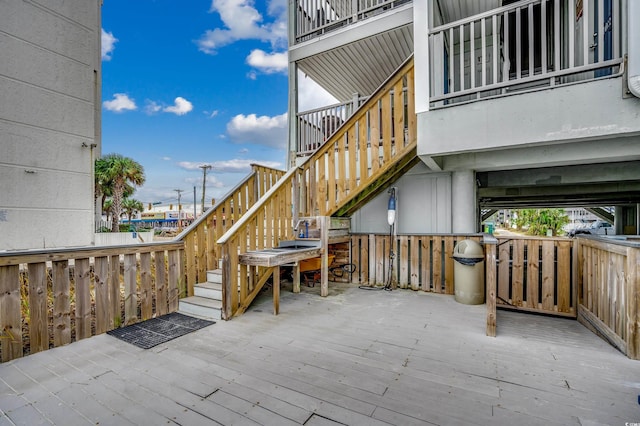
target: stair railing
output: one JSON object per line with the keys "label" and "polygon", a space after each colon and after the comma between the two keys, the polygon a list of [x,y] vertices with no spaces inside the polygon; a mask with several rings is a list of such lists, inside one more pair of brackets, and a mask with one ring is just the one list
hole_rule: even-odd
{"label": "stair railing", "polygon": [[251,164],[252,172],[227,193],[224,197],[208,210],[176,237],[175,241],[184,241],[186,289],[187,296],[192,296],[194,291],[194,284],[206,281],[206,271],[217,269],[221,253],[216,241],[222,235],[249,210],[251,206],[265,194],[286,172],[255,164]]}
{"label": "stair railing", "polygon": [[331,216],[350,203],[362,198],[362,193],[368,193],[376,181],[389,175],[401,164],[416,157],[416,122],[414,105],[414,71],[413,58],[409,57],[374,93],[329,139],[299,166],[292,168],[217,241],[222,250],[223,272],[223,318],[230,319],[247,300],[257,283],[262,282],[262,269],[238,264],[239,255],[248,251],[270,248],[278,245],[279,241],[293,238],[293,220],[303,216]]}

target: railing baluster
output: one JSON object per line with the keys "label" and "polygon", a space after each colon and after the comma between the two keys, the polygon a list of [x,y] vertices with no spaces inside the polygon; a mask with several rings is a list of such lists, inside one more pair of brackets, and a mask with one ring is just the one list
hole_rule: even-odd
{"label": "railing baluster", "polygon": [[454,29],[453,27],[449,29],[449,50],[448,48],[449,56],[449,67],[448,71],[449,75],[447,76],[449,80],[448,81],[448,93],[452,93],[455,92],[455,72],[454,63],[455,49],[454,51],[455,41]]}
{"label": "railing baluster", "polygon": [[516,48],[516,79],[520,79],[522,75],[522,36],[521,13],[521,9],[517,8],[515,11],[515,26]]}
{"label": "railing baluster", "polygon": [[486,85],[486,46],[486,19],[482,17],[481,24],[481,47],[482,51],[481,58],[481,70],[482,80],[480,85],[481,87]]}
{"label": "railing baluster", "polygon": [[528,11],[528,53],[529,61],[528,59],[529,64],[528,75],[530,77],[534,75],[534,67],[535,63],[534,54],[534,23],[533,4],[529,4]]}
{"label": "railing baluster", "polygon": [[597,44],[598,56],[597,61],[596,61],[594,57],[594,62],[604,62],[605,45],[604,40],[605,27],[604,14],[604,0],[602,0],[597,2],[598,12]]}
{"label": "railing baluster", "polygon": [[470,77],[470,88],[476,88],[475,75],[475,22],[473,21],[469,23],[470,29],[470,46],[469,53],[470,73],[469,71]]}
{"label": "railing baluster", "polygon": [[465,86],[464,81],[464,31],[464,25],[460,25],[459,30],[459,36],[460,40],[459,47],[459,63],[460,67],[459,74],[460,82],[459,89],[460,91],[464,90]]}
{"label": "railing baluster", "polygon": [[575,0],[569,0],[569,12],[567,18],[568,23],[569,53],[569,68],[573,68],[575,64],[575,23],[576,9]]}
{"label": "railing baluster", "polygon": [[499,69],[498,52],[498,32],[497,19],[497,15],[493,15],[492,19],[493,53],[492,64],[493,75],[492,84],[498,83],[498,73]]}
{"label": "railing baluster", "polygon": [[590,6],[588,0],[583,3],[582,17],[583,35],[583,65],[587,65],[591,62],[597,62],[597,57],[596,59],[594,54],[594,60],[592,61],[589,60],[590,54],[591,49],[592,49],[591,45],[593,40],[593,31],[597,31],[597,29],[592,29],[591,26],[590,12],[589,14]]}
{"label": "railing baluster", "polygon": [[503,48],[504,56],[504,61],[502,81],[506,83],[509,79],[510,67],[510,60],[509,55],[510,47],[509,42],[510,38],[509,25],[509,16],[508,12],[504,12],[503,16],[504,36],[504,44]]}
{"label": "railing baluster", "polygon": [[540,36],[541,56],[541,71],[543,75],[547,73],[547,28],[546,24],[547,18],[547,10],[546,8],[547,4],[547,0],[541,0],[541,25]]}

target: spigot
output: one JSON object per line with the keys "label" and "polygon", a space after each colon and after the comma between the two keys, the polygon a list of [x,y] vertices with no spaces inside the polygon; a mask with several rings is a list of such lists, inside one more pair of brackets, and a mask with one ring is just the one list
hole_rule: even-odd
{"label": "spigot", "polygon": [[294,230],[294,235],[297,237],[304,237],[304,233],[298,234],[298,230],[301,224],[307,222],[304,220],[298,220],[298,221],[294,227],[293,232]]}

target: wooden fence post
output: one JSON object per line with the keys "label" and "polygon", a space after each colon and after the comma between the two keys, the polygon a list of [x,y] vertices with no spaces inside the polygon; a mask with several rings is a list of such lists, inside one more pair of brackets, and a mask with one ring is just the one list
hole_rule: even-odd
{"label": "wooden fence post", "polygon": [[497,243],[497,239],[487,235],[484,236],[485,253],[485,259],[486,275],[485,279],[486,291],[486,303],[487,307],[486,324],[486,335],[492,337],[496,336],[497,319],[496,308],[496,288],[497,282],[496,278],[497,264],[496,257]]}
{"label": "wooden fence post", "polygon": [[640,316],[637,311],[640,307],[640,285],[639,281],[640,277],[639,271],[640,267],[640,257],[639,255],[640,249],[628,247],[627,250],[627,267],[626,288],[627,310],[626,314],[627,318],[626,342],[627,350],[627,356],[631,359],[640,359]]}

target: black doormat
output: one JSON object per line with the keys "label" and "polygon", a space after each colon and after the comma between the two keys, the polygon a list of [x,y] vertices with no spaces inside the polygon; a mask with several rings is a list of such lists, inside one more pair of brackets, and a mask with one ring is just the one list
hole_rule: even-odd
{"label": "black doormat", "polygon": [[148,349],[169,341],[215,323],[216,322],[212,321],[196,318],[181,314],[176,312],[131,325],[109,331],[106,333],[119,339],[144,349]]}

